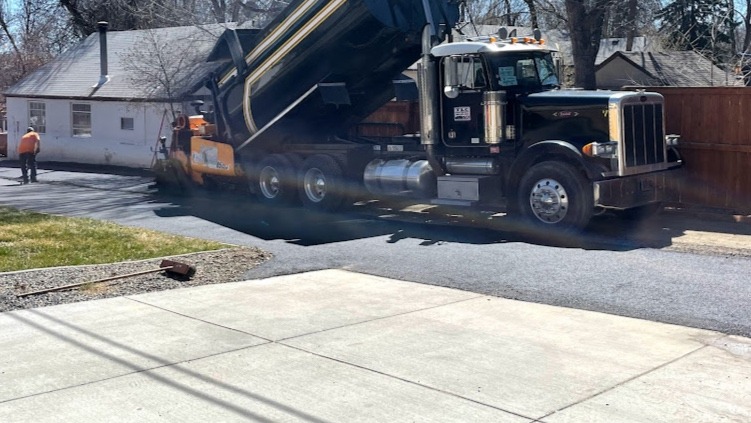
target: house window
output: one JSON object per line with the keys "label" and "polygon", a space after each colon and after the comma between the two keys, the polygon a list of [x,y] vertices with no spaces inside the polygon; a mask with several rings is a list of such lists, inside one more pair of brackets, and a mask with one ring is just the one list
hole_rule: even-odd
{"label": "house window", "polygon": [[41,102],[29,102],[29,117],[28,121],[30,127],[33,127],[36,132],[41,133],[46,133],[46,116],[45,103]]}
{"label": "house window", "polygon": [[121,130],[134,130],[134,120],[133,118],[125,117],[121,117]]}
{"label": "house window", "polygon": [[72,131],[74,137],[91,137],[91,104],[75,103],[71,105],[72,117]]}

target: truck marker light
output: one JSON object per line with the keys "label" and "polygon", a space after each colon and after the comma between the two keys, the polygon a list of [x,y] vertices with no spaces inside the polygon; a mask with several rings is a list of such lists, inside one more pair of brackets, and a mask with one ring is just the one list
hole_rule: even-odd
{"label": "truck marker light", "polygon": [[511,40],[511,44],[513,44],[517,43],[518,39],[517,37],[512,37]]}
{"label": "truck marker light", "polygon": [[593,157],[592,151],[593,149],[593,144],[595,143],[591,143],[584,145],[582,148],[582,153],[587,156],[592,157]]}

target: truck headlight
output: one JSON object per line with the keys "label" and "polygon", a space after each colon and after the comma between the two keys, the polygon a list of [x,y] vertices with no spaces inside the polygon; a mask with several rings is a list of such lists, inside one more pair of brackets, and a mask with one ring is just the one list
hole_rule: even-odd
{"label": "truck headlight", "polygon": [[618,147],[618,143],[614,141],[609,141],[611,142],[599,143],[595,142],[587,144],[582,147],[582,153],[588,156],[601,158],[612,159],[617,157]]}

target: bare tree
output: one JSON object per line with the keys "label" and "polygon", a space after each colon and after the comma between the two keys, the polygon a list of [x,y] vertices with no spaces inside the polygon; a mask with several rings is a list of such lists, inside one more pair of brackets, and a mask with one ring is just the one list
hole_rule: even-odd
{"label": "bare tree", "polygon": [[538,7],[543,13],[543,18],[546,22],[548,28],[565,28],[570,35],[574,69],[574,85],[586,89],[596,89],[595,62],[605,25],[606,14],[609,8],[616,6],[619,2],[612,0],[539,0]]}
{"label": "bare tree", "polygon": [[251,1],[233,0],[228,1],[222,0],[211,0],[211,6],[217,23],[228,22],[251,22],[258,26],[262,26],[279,13],[289,2],[278,0],[255,0]]}
{"label": "bare tree", "polygon": [[122,54],[120,58],[129,77],[129,82],[140,89],[144,97],[169,104],[173,119],[178,114],[174,104],[185,100],[190,94],[189,90],[198,82],[196,78],[200,75],[207,50],[196,49],[196,45],[212,45],[217,40],[220,33],[214,33],[196,26],[191,32],[190,38],[192,42],[177,42],[177,40],[164,37],[162,32],[158,29],[142,30],[142,34],[132,48]]}
{"label": "bare tree", "polygon": [[[737,79],[742,79],[745,86],[751,86],[751,0],[746,0],[744,2],[728,0],[728,11],[732,16],[733,24],[735,25],[731,42],[731,49],[735,56],[732,66]],[[743,10],[742,14],[739,9]],[[738,7],[739,4],[743,6]]]}
{"label": "bare tree", "polygon": [[234,23],[252,22],[258,25],[266,23],[269,19],[277,14],[286,6],[287,2],[279,0],[110,0],[106,2],[95,0],[59,0],[60,5],[67,11],[71,23],[80,38],[96,31],[96,21],[108,21],[112,30],[130,30],[192,25],[199,24],[236,22]]}
{"label": "bare tree", "polygon": [[[586,2],[582,0],[565,0],[566,11],[568,20],[568,28],[570,32],[575,73],[575,86],[587,89],[596,89],[595,62],[601,41],[605,11],[613,4],[613,0],[596,0],[592,2]],[[588,8],[587,3],[591,4]]]}
{"label": "bare tree", "polygon": [[515,26],[527,26],[532,25],[531,12],[529,4],[534,2],[534,0],[471,0],[467,4],[470,15],[474,23],[481,24]]}
{"label": "bare tree", "polygon": [[93,0],[59,0],[60,5],[68,12],[70,21],[78,36],[82,38],[96,31],[96,23],[100,21],[107,21],[112,30],[128,30],[187,25],[195,23],[196,12],[191,6],[195,7],[195,1],[167,0],[111,0],[104,2]]}
{"label": "bare tree", "polygon": [[653,37],[658,34],[655,23],[657,15],[662,7],[660,0],[628,0],[615,7],[610,7],[606,12],[602,38],[626,38],[626,50],[630,52],[633,48],[635,38],[639,36],[649,36]]}
{"label": "bare tree", "polygon": [[540,19],[542,27],[548,30],[555,29],[567,29],[567,18],[565,12],[565,8],[562,0],[533,0],[536,4],[536,8],[538,12],[538,19]]}
{"label": "bare tree", "polygon": [[751,0],[745,0],[744,30],[744,37],[743,41],[742,50],[745,53],[751,53]]}
{"label": "bare tree", "polygon": [[3,0],[0,0],[0,27],[3,31],[3,35],[9,42],[13,50],[16,54],[20,54],[20,49],[15,39],[15,35],[11,29],[9,21],[12,19],[9,7],[7,1]]}
{"label": "bare tree", "polygon": [[8,39],[7,48],[0,49],[0,90],[8,87],[29,73],[45,63],[71,45],[76,40],[69,35],[69,29],[59,17],[61,11],[54,0],[25,0],[13,3],[18,7],[11,9],[8,1],[2,0],[0,4],[0,30],[3,38]]}
{"label": "bare tree", "polygon": [[[206,76],[206,70],[211,66],[205,62],[207,51],[196,46],[213,46],[228,25],[210,26],[203,25],[207,16],[210,23],[229,23],[228,21],[242,21],[249,19],[257,23],[264,23],[270,20],[283,9],[286,3],[276,0],[243,1],[239,0],[226,1],[222,0],[150,0],[149,5],[155,16],[160,9],[158,4],[181,3],[183,7],[181,11],[185,19],[194,18],[190,30],[190,43],[183,40],[167,39],[160,36],[160,29],[154,28],[144,30],[140,40],[120,58],[134,87],[142,87],[145,97],[163,100],[170,105],[170,110],[174,118],[176,114],[175,104],[185,100],[192,94],[189,90],[202,83]],[[132,4],[139,0],[131,0]]]}
{"label": "bare tree", "polygon": [[530,17],[530,22],[533,28],[539,28],[539,21],[536,4],[535,0],[524,0],[525,4],[526,4],[529,11]]}

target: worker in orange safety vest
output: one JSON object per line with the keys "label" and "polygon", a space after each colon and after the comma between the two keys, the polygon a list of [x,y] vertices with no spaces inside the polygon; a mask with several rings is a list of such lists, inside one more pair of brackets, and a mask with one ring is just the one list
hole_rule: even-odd
{"label": "worker in orange safety vest", "polygon": [[22,183],[25,184],[29,183],[28,173],[30,169],[30,177],[31,182],[37,182],[36,156],[40,151],[40,137],[38,133],[34,131],[34,127],[28,127],[26,134],[22,137],[18,146],[19,159],[21,163],[22,179]]}

